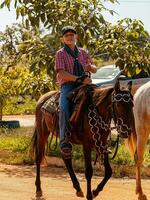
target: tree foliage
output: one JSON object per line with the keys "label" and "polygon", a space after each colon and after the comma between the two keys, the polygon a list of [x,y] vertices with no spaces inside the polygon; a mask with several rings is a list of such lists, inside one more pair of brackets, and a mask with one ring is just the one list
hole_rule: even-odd
{"label": "tree foliage", "polygon": [[[108,53],[113,59],[117,61],[116,64],[122,68],[126,65],[131,74],[135,73],[136,66],[145,68],[148,72],[149,68],[149,56],[150,52],[149,35],[144,29],[143,25],[140,21],[127,19],[121,21],[115,26],[112,25],[106,22],[101,14],[102,10],[108,10],[103,6],[102,1],[97,0],[93,1],[89,0],[85,1],[81,0],[76,1],[62,0],[58,1],[52,0],[35,1],[15,0],[15,5],[17,17],[22,16],[28,28],[30,23],[34,27],[39,27],[41,24],[50,31],[48,35],[42,38],[38,33],[22,43],[22,49],[20,49],[24,56],[26,53],[32,61],[30,70],[39,75],[39,71],[46,70],[50,76],[54,76],[53,68],[54,64],[54,56],[56,49],[61,46],[61,42],[59,41],[60,31],[63,26],[67,24],[73,25],[75,26],[80,37],[78,43],[82,46],[88,48],[93,55],[101,53]],[[0,7],[6,6],[10,9],[11,0],[4,0]],[[13,49],[11,50],[8,44],[9,55]],[[111,0],[110,2],[115,3],[116,1]],[[109,12],[113,12],[109,10]]]}
{"label": "tree foliage", "polygon": [[[32,58],[30,60],[30,54],[31,48],[29,48],[28,52],[26,46],[29,42],[30,46],[29,47],[32,47],[33,41],[38,37],[36,33],[32,30],[28,30],[21,25],[13,25],[11,28],[7,27],[5,31],[0,33],[0,50],[1,48],[0,55],[0,118],[2,118],[2,111],[5,106],[10,99],[14,96],[20,96],[24,97],[27,95],[29,95],[37,100],[42,94],[50,90],[52,87],[51,79],[44,70],[37,71],[34,69],[32,69],[34,63]],[[36,52],[36,57],[38,58],[38,52]]]}
{"label": "tree foliage", "polygon": [[[47,36],[43,37],[39,34],[27,41],[22,44],[24,50],[23,54],[28,56],[32,61],[31,70],[34,74],[38,74],[40,70],[46,71],[49,75],[54,77],[54,55],[56,51],[61,45],[61,43],[59,39],[61,35],[61,30],[63,26],[69,24],[75,26],[79,34],[78,45],[89,49],[93,56],[98,56],[100,54],[108,54],[116,63],[121,68],[126,67],[130,74],[132,75],[136,72],[136,67],[144,69],[149,72],[150,65],[150,61],[149,57],[150,53],[150,42],[148,33],[144,29],[144,25],[140,21],[128,19],[121,20],[117,25],[113,25],[105,21],[102,14],[102,11],[107,11],[113,14],[113,11],[104,7],[103,1],[97,0],[92,1],[90,0],[79,0],[75,1],[65,0],[45,0],[41,1],[25,0],[17,0],[13,1],[9,0],[3,0],[1,7],[7,6],[10,9],[10,4],[14,2],[17,17],[22,16],[27,28],[31,25],[36,29],[41,26],[48,30]],[[107,0],[112,3],[116,3],[116,0]]]}
{"label": "tree foliage", "polygon": [[7,101],[10,101],[11,97],[16,96],[18,96],[22,94],[23,89],[23,85],[22,83],[24,79],[25,81],[27,77],[25,76],[27,75],[25,70],[22,68],[14,68],[16,69],[11,68],[8,70],[7,71],[4,67],[0,67],[0,121],[2,118],[2,113],[3,109],[7,103]]}
{"label": "tree foliage", "polygon": [[133,20],[127,18],[119,21],[117,25],[110,25],[106,27],[103,31],[104,31],[101,37],[98,41],[97,47],[94,53],[98,52],[105,53],[109,53],[112,59],[116,61],[116,65],[120,67],[122,70],[125,66],[126,67],[129,74],[132,75],[136,73],[137,69],[139,70],[143,69],[149,73],[150,75],[150,37],[147,31],[144,30],[144,27],[142,22],[141,21]]}
{"label": "tree foliage", "polygon": [[[114,12],[105,8],[101,0],[75,0],[77,1],[69,0],[58,0],[60,1],[52,0],[42,0],[44,1],[36,0],[37,1],[29,0],[15,0],[14,6],[16,10],[17,17],[22,16],[27,26],[30,24],[34,27],[38,27],[41,25],[48,29],[50,34],[56,34],[56,37],[61,35],[61,30],[63,26],[69,24],[75,26],[80,36],[79,40],[79,44],[83,46],[85,45],[89,47],[90,42],[92,42],[92,38],[96,40],[101,33],[101,28],[106,22],[103,17],[102,11],[106,10],[112,13]],[[7,6],[9,8],[13,1],[9,0],[3,0],[1,7]],[[117,0],[106,0],[113,3],[117,2]]]}
{"label": "tree foliage", "polygon": [[32,72],[35,77],[40,79],[40,75],[42,79],[44,74],[48,76],[46,78],[47,81],[44,79],[40,80],[42,81],[43,80],[43,85],[45,81],[47,83],[49,80],[49,86],[50,88],[54,88],[55,86],[55,81],[54,62],[54,57],[56,50],[59,46],[60,45],[60,41],[56,42],[57,40],[53,35],[49,35],[43,36],[38,32],[35,32],[37,33],[33,35],[25,41],[20,42],[20,43],[18,46],[19,54],[19,58],[17,59],[24,59],[24,58],[28,60],[29,68],[30,68],[30,72]]}

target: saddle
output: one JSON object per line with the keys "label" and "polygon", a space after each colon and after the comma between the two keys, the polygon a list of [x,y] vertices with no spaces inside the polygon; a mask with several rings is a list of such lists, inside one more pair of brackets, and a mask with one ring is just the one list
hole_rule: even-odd
{"label": "saddle", "polygon": [[[71,112],[70,119],[69,121],[71,125],[75,127],[76,126],[80,124],[80,127],[82,127],[81,122],[83,122],[83,120],[79,120],[79,119],[83,119],[83,116],[90,102],[90,99],[92,98],[89,98],[93,89],[92,85],[82,85],[78,87],[70,93],[69,92],[68,98],[70,102],[71,100]],[[42,113],[43,112],[47,112],[54,116],[54,115],[58,115],[59,111],[59,102],[60,92],[57,92],[49,98],[43,105],[41,108]]]}

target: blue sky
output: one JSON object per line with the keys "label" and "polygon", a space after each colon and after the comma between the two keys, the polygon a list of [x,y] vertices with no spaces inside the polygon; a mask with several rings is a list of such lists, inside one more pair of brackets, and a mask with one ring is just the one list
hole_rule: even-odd
{"label": "blue sky", "polygon": [[107,13],[104,15],[108,21],[113,22],[111,23],[115,23],[120,19],[122,19],[128,17],[132,19],[136,19],[141,20],[144,24],[145,29],[150,33],[150,0],[118,0],[119,2],[119,4],[115,4],[105,3],[105,6],[108,8],[113,10],[119,14],[113,16]]}
{"label": "blue sky", "polygon": [[[115,23],[120,19],[127,17],[129,17],[133,19],[137,19],[141,20],[144,24],[145,29],[150,33],[150,0],[119,0],[119,4],[104,3],[106,7],[115,11],[119,14],[117,15],[112,16],[110,15],[105,13],[104,16],[107,20],[113,23]],[[0,31],[4,31],[7,24],[8,25],[10,26],[13,23],[17,22],[16,19],[15,13],[15,9],[13,8],[12,8],[10,13],[6,8],[0,10]],[[1,0],[0,1],[1,3]]]}

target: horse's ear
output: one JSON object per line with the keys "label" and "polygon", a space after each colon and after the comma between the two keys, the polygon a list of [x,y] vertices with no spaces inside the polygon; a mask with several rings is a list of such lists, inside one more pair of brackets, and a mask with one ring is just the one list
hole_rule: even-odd
{"label": "horse's ear", "polygon": [[120,84],[118,78],[115,84],[114,89],[117,93],[118,92],[120,91]]}
{"label": "horse's ear", "polygon": [[128,89],[131,93],[132,85],[132,81],[129,81],[127,85],[128,85]]}

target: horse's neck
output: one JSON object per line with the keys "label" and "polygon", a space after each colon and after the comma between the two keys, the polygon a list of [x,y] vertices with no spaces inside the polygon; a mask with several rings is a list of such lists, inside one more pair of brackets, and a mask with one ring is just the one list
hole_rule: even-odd
{"label": "horse's neck", "polygon": [[137,126],[141,126],[150,127],[150,122],[149,124],[150,118],[150,82],[149,82],[145,84],[140,87],[137,91],[134,97],[134,110],[135,122]]}

